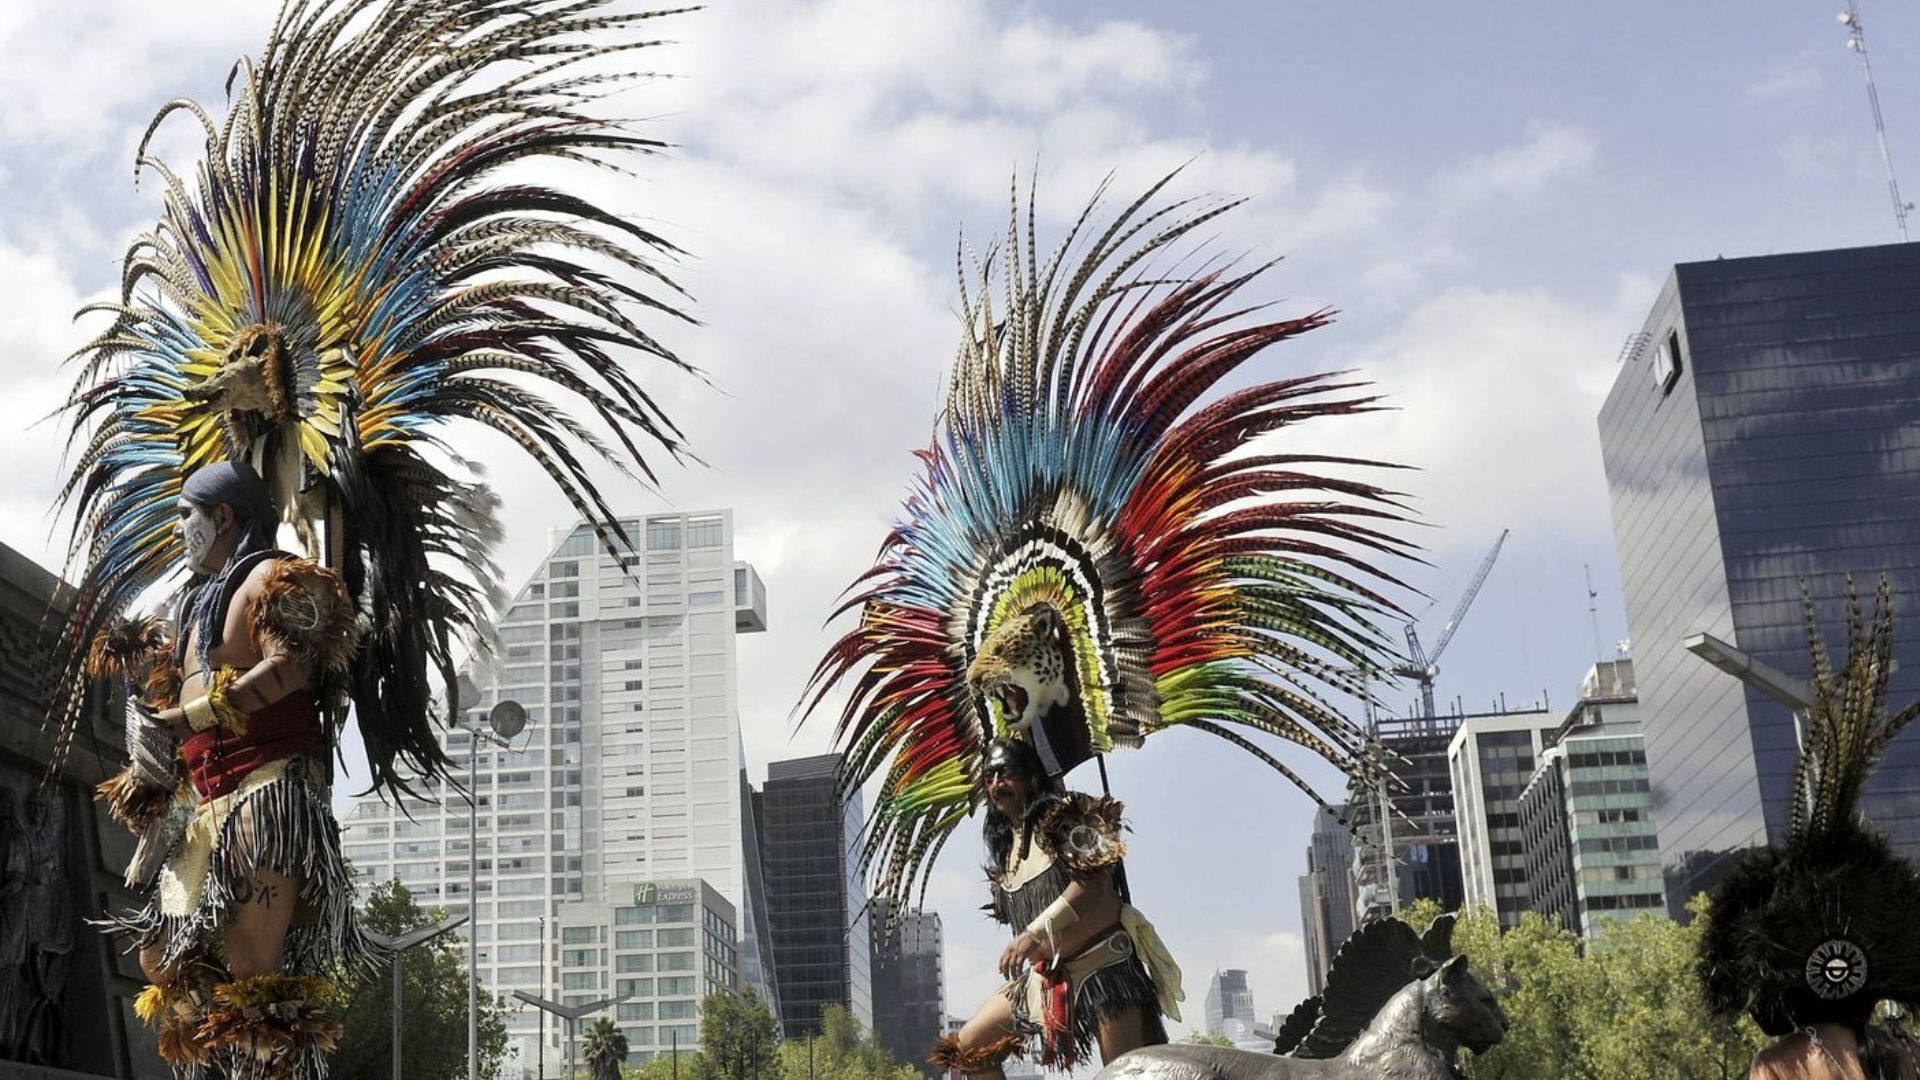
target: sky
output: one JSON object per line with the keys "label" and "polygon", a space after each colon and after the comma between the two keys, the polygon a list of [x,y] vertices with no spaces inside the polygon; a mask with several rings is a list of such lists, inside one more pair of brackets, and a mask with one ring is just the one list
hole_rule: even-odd
{"label": "sky", "polygon": [[[834,598],[872,559],[925,443],[958,335],[953,264],[959,236],[989,244],[1005,221],[1011,182],[1036,182],[1043,231],[1057,232],[1109,173],[1121,198],[1187,161],[1176,191],[1248,197],[1217,229],[1221,250],[1285,259],[1255,286],[1284,313],[1338,308],[1337,323],[1267,352],[1254,369],[1263,378],[1350,367],[1378,386],[1395,410],[1301,429],[1302,445],[1408,463],[1426,565],[1404,568],[1418,594],[1401,597],[1429,645],[1500,530],[1513,533],[1442,662],[1438,696],[1472,711],[1542,699],[1564,709],[1587,666],[1627,639],[1594,419],[1621,352],[1675,262],[1897,241],[1857,58],[1847,51],[1835,4],[1754,0],[1580,4],[1037,3],[990,0],[725,0],[662,25],[672,42],[643,56],[664,78],[624,93],[609,106],[676,148],[639,166],[639,180],[588,180],[596,198],[661,230],[689,253],[677,271],[701,325],[653,327],[706,377],[638,369],[707,465],[668,469],[654,492],[608,477],[605,489],[622,513],[733,508],[737,556],[756,565],[769,590],[770,630],[740,639],[741,719],[753,778],[769,761],[828,750],[826,725],[795,726],[791,708],[834,629],[822,626]],[[12,0],[0,16],[0,369],[9,391],[0,438],[0,541],[55,567],[69,526],[48,516],[60,472],[61,426],[33,421],[59,407],[69,376],[59,362],[87,336],[70,314],[113,291],[126,243],[158,213],[154,188],[132,189],[132,151],[155,108],[181,94],[217,107],[230,63],[261,44],[274,9],[263,0],[201,0],[192,19],[140,0]],[[1246,967],[1260,1016],[1289,1008],[1306,992],[1297,898],[1313,804],[1262,765],[1211,739],[1174,731],[1110,760],[1113,791],[1129,805],[1134,893],[1187,971],[1188,1018],[1198,1019],[1210,972]],[[928,900],[946,923],[949,1012],[965,1016],[990,989],[1003,934],[979,916],[982,888],[969,836],[947,849]],[[1920,7],[1866,0],[1863,13],[1895,159],[1920,171]],[[510,585],[530,574],[568,508],[537,471],[494,441],[470,438],[508,507],[501,561]],[[164,129],[157,147],[180,166],[195,150],[185,126]],[[1340,790],[1335,774],[1289,753],[1323,792]]]}

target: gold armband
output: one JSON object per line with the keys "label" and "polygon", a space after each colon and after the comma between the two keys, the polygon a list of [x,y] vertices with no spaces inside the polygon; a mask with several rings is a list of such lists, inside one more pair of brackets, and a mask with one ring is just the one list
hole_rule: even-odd
{"label": "gold armband", "polygon": [[1057,954],[1056,941],[1057,933],[1075,924],[1079,918],[1078,914],[1063,894],[1038,915],[1025,929],[1044,943],[1050,951]]}
{"label": "gold armband", "polygon": [[182,706],[189,727],[196,732],[205,732],[217,726],[225,728],[236,735],[245,735],[247,728],[247,715],[231,704],[228,697],[229,691],[240,675],[233,667],[221,667],[215,673],[206,694],[187,702]]}
{"label": "gold armband", "polygon": [[208,697],[204,695],[185,702],[182,706],[188,726],[195,732],[205,732],[218,725],[218,718]]}

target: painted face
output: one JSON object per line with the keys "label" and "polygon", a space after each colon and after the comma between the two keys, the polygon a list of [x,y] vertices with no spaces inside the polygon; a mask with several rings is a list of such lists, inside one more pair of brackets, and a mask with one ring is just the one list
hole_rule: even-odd
{"label": "painted face", "polygon": [[183,498],[176,503],[179,517],[174,530],[184,548],[189,568],[198,573],[209,574],[217,572],[220,568],[216,565],[209,565],[212,552],[220,532],[215,507],[203,507]]}
{"label": "painted face", "polygon": [[1032,781],[1022,769],[1008,767],[993,768],[986,774],[985,781],[987,794],[995,809],[1005,816],[1017,817],[1028,801],[1032,791]]}

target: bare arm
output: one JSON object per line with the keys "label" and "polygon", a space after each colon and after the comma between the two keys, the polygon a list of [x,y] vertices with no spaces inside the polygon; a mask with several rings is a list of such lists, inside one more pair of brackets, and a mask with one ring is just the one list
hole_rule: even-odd
{"label": "bare arm", "polygon": [[1109,930],[1119,921],[1121,906],[1111,871],[1104,872],[1071,881],[1061,895],[1074,914],[1072,921],[1054,931],[1051,944],[1031,928],[1022,928],[1003,952],[1000,962],[1000,971],[1006,978],[1014,978],[1025,963],[1073,956],[1097,934]]}

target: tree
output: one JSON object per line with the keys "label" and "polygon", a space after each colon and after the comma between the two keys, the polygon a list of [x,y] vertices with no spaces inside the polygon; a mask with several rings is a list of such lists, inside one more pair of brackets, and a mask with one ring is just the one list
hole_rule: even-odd
{"label": "tree", "polygon": [[821,1034],[811,1039],[787,1041],[780,1046],[781,1080],[921,1080],[922,1074],[910,1065],[896,1064],[889,1052],[868,1035],[864,1035],[847,1010],[831,1004],[822,1011]]}
{"label": "tree", "polygon": [[589,1025],[582,1046],[582,1053],[587,1063],[592,1080],[621,1080],[622,1068],[629,1051],[628,1040],[611,1018],[602,1016]]}
{"label": "tree", "polygon": [[[1467,955],[1470,969],[1497,994],[1512,1024],[1503,1043],[1464,1064],[1473,1080],[1517,1080],[1547,1076],[1576,1080],[1715,1080],[1744,1074],[1747,1062],[1765,1041],[1749,1019],[1730,1024],[1711,1018],[1702,998],[1695,960],[1706,900],[1698,896],[1690,907],[1696,918],[1683,925],[1653,914],[1607,923],[1593,943],[1533,913],[1523,915],[1519,925],[1503,933],[1494,914],[1483,909],[1462,913],[1453,937],[1454,950]],[[1432,901],[1410,904],[1401,917],[1422,929],[1440,909]]]}
{"label": "tree", "polygon": [[1223,1034],[1217,1034],[1199,1031],[1189,1033],[1181,1042],[1187,1044],[1226,1047],[1233,1047],[1232,1041]]}
{"label": "tree", "polygon": [[700,1037],[704,1067],[709,1067],[724,1080],[758,1080],[775,1077],[778,1071],[777,1042],[779,1031],[777,1022],[766,1005],[750,989],[739,993],[713,992],[701,1002]]}
{"label": "tree", "polygon": [[[438,939],[407,951],[402,958],[403,1008],[402,1074],[410,1080],[462,1080],[466,1073],[468,1034],[468,981],[458,936]],[[338,982],[344,1033],[332,1058],[333,1073],[338,1076],[379,1077],[390,1075],[393,1006],[391,972],[384,968],[362,984],[342,977]],[[367,929],[389,935],[402,934],[441,920],[445,910],[424,911],[400,882],[392,881],[373,888],[360,919]],[[495,995],[483,994],[479,1000],[479,1052],[481,1076],[496,1077],[507,1049],[506,1003]]]}

